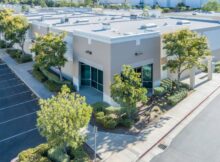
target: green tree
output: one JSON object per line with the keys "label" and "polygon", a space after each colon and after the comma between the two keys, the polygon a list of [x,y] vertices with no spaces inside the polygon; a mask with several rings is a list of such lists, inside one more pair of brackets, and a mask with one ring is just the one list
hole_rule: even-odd
{"label": "green tree", "polygon": [[7,28],[7,23],[9,19],[11,19],[13,11],[8,9],[3,9],[5,10],[1,10],[0,13],[0,38],[1,40],[3,36],[6,28]]}
{"label": "green tree", "polygon": [[7,24],[6,22],[7,28],[5,30],[5,36],[6,40],[10,40],[12,44],[18,43],[21,48],[22,52],[23,55],[24,53],[24,45],[27,31],[29,28],[29,24],[27,20],[24,16],[12,16],[9,20],[8,18]]}
{"label": "green tree", "polygon": [[42,136],[46,138],[49,144],[53,147],[59,147],[63,148],[63,149],[66,154],[66,148],[69,146],[76,148],[81,145],[85,138],[85,135],[83,135],[82,130],[87,127],[91,117],[92,109],[85,101],[85,97],[81,97],[79,94],[71,93],[69,88],[67,86],[63,86],[61,90],[58,95],[49,99],[41,99],[39,102],[41,109],[37,113],[38,118],[37,119],[37,126],[39,131]]}
{"label": "green tree", "polygon": [[207,11],[217,11],[215,12],[220,11],[220,3],[216,0],[209,0],[202,8],[202,10]]}
{"label": "green tree", "polygon": [[65,63],[67,60],[64,55],[65,55],[67,49],[66,44],[66,43],[64,40],[64,38],[66,34],[64,33],[59,34],[59,35],[51,33],[41,36],[39,36],[38,34],[35,42],[32,47],[31,51],[36,53],[35,61],[37,64],[45,68],[53,67],[57,67],[58,71],[59,70],[60,78],[61,82],[63,80],[62,69],[61,69],[65,64]]}
{"label": "green tree", "polygon": [[123,65],[123,69],[121,74],[118,74],[114,76],[114,81],[112,85],[111,86],[111,96],[115,102],[116,102],[127,109],[128,109],[128,114],[130,118],[132,114],[129,113],[131,113],[133,108],[137,108],[136,107],[137,102],[142,102],[140,101],[146,102],[147,100],[147,89],[142,86],[142,83],[140,75],[142,74],[135,72],[135,71],[132,67],[127,65]]}
{"label": "green tree", "polygon": [[180,79],[183,72],[194,67],[195,66],[199,67],[203,65],[201,63],[198,59],[203,58],[206,56],[210,55],[210,51],[208,46],[207,39],[205,36],[201,36],[197,33],[189,30],[188,29],[184,29],[173,33],[165,34],[163,37],[164,49],[166,50],[167,58],[167,63],[165,67],[172,72],[177,74],[177,81],[180,82]]}

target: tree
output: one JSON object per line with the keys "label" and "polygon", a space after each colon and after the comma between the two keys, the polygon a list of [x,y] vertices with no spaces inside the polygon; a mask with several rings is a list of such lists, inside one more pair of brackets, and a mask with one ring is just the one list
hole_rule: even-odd
{"label": "tree", "polygon": [[137,108],[136,107],[137,102],[144,101],[146,102],[147,100],[147,89],[143,87],[142,88],[142,83],[140,75],[142,74],[135,72],[133,68],[131,66],[125,65],[123,67],[122,73],[114,76],[114,81],[112,85],[111,86],[111,96],[115,102],[119,103],[122,107],[124,107],[128,109],[128,114],[131,118],[132,113],[131,115],[129,112],[131,112],[133,108]]}
{"label": "tree", "polygon": [[5,30],[5,36],[6,40],[10,40],[12,45],[13,44],[18,43],[21,48],[22,52],[23,55],[24,53],[24,45],[27,31],[29,28],[29,24],[27,20],[24,16],[12,16],[12,17],[8,19],[7,24],[6,22],[7,28]]}
{"label": "tree", "polygon": [[195,66],[200,67],[201,65],[199,59],[204,57],[210,55],[210,51],[208,46],[207,39],[205,36],[201,36],[197,33],[189,30],[188,29],[184,29],[173,33],[165,34],[163,37],[164,49],[166,50],[167,58],[167,63],[165,67],[171,71],[172,72],[177,74],[177,81],[180,82],[180,79],[183,72],[194,67]]}
{"label": "tree", "polygon": [[39,131],[42,136],[46,138],[49,144],[54,147],[62,147],[65,153],[68,146],[71,146],[72,148],[76,148],[84,142],[85,137],[82,133],[82,129],[86,127],[90,120],[92,109],[85,101],[85,97],[81,97],[79,94],[71,93],[69,88],[66,85],[61,88],[61,92],[58,93],[58,95],[49,99],[41,99],[39,102],[41,109],[37,113],[38,118],[37,119],[37,126]]}
{"label": "tree", "polygon": [[220,3],[216,0],[209,0],[202,8],[202,10],[207,11],[217,11],[215,12],[220,11]]}
{"label": "tree", "polygon": [[13,11],[8,9],[4,9],[0,11],[0,40],[2,40],[2,38],[6,28],[7,28],[7,23],[8,21],[12,16]]}
{"label": "tree", "polygon": [[66,42],[64,42],[65,33],[62,33],[58,35],[57,34],[49,33],[47,35],[41,36],[37,35],[36,37],[37,37],[35,42],[31,50],[33,53],[34,51],[36,55],[35,60],[35,62],[39,65],[46,68],[53,67],[57,67],[58,71],[59,69],[60,78],[61,82],[63,80],[62,71],[61,67],[62,68],[67,60],[64,55],[65,55],[67,49],[66,44]]}

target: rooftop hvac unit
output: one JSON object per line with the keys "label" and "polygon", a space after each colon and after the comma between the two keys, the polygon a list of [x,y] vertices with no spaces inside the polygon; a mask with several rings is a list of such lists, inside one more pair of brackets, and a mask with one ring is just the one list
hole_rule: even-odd
{"label": "rooftop hvac unit", "polygon": [[156,24],[152,23],[147,23],[149,24],[145,24],[140,27],[142,29],[152,28],[156,28],[158,26]]}
{"label": "rooftop hvac unit", "polygon": [[191,23],[191,22],[187,20],[179,20],[181,21],[177,21],[177,25],[192,24]]}
{"label": "rooftop hvac unit", "polygon": [[110,30],[111,28],[111,24],[109,23],[102,23],[102,26],[103,30]]}
{"label": "rooftop hvac unit", "polygon": [[137,19],[137,15],[135,14],[131,14],[130,17],[131,20],[136,20]]}

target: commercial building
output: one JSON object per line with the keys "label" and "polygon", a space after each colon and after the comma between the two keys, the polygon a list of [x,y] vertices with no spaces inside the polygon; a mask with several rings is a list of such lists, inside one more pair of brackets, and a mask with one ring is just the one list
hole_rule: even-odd
{"label": "commercial building", "polygon": [[153,87],[158,86],[161,80],[168,77],[174,77],[162,67],[166,64],[166,55],[163,49],[162,36],[164,33],[173,32],[178,30],[187,28],[191,30],[196,31],[201,34],[207,36],[211,51],[216,58],[220,58],[220,37],[216,37],[216,35],[220,35],[220,25],[218,21],[212,20],[205,20],[193,19],[187,20],[185,19],[164,17],[158,18],[148,18],[139,16],[133,14],[129,16],[125,14],[119,15],[118,14],[114,15],[114,11],[108,11],[108,15],[85,11],[86,12],[58,11],[53,11],[44,12],[36,14],[30,13],[26,15],[30,22],[31,26],[25,45],[25,49],[27,53],[31,53],[29,49],[33,40],[35,39],[35,33],[44,34],[51,32],[57,33],[64,32],[68,33],[65,39],[68,49],[65,56],[68,60],[62,70],[66,77],[72,80],[78,91],[82,86],[90,87],[98,91],[103,94],[103,100],[107,102],[112,103],[110,91],[110,86],[113,80],[113,76],[120,73],[122,69],[122,65],[127,64],[132,66],[137,71],[141,73],[143,86],[147,88],[151,91]]}

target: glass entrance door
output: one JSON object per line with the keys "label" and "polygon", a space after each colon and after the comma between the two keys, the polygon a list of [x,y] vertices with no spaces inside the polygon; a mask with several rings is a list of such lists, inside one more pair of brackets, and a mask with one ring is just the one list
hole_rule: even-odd
{"label": "glass entrance door", "polygon": [[84,86],[89,86],[94,88],[102,92],[103,92],[103,71],[100,70],[90,66],[83,63],[80,63],[81,67],[81,85]]}
{"label": "glass entrance door", "polygon": [[153,64],[148,64],[150,65],[146,65],[141,67],[135,68],[135,71],[141,74],[142,83],[143,87],[148,88],[146,89],[152,90],[153,86]]}

